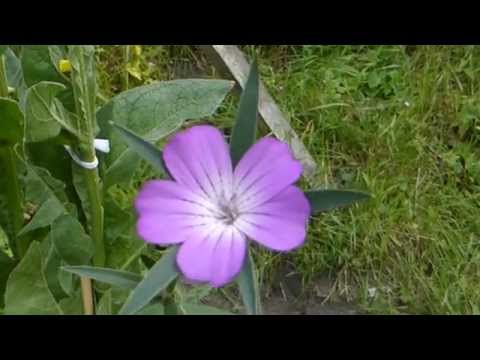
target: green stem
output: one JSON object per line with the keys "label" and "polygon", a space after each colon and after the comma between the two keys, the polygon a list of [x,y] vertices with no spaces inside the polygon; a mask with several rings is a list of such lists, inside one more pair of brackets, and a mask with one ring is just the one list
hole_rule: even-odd
{"label": "green stem", "polygon": [[[77,129],[82,135],[83,139],[78,142],[77,151],[82,161],[91,162],[96,159],[94,144],[95,133],[94,132],[96,122],[95,113],[96,86],[90,86],[91,78],[95,79],[95,75],[94,62],[86,61],[84,52],[81,47],[72,47],[72,54],[76,59],[71,59],[72,63],[72,77],[73,89],[77,115]],[[94,265],[98,267],[103,267],[105,263],[104,230],[104,215],[102,203],[102,198],[101,181],[99,176],[98,169],[89,170],[91,169],[80,168],[83,176],[86,193],[88,200],[88,205],[84,210],[90,212],[86,219],[90,219],[90,235],[94,242],[95,246],[95,252],[93,260]]]}
{"label": "green stem", "polygon": [[1,54],[0,59],[0,97],[8,97],[8,84],[7,80],[6,69],[5,56]]}
{"label": "green stem", "polygon": [[128,67],[130,59],[130,47],[131,46],[127,45],[123,47],[124,67],[124,91],[128,90],[129,88],[129,76]]}
{"label": "green stem", "polygon": [[104,240],[103,236],[104,232],[104,215],[102,203],[102,196],[100,186],[100,178],[97,169],[92,170],[82,169],[85,185],[90,207],[90,234],[95,244],[95,252],[93,260],[94,266],[103,267],[105,263],[105,255]]}

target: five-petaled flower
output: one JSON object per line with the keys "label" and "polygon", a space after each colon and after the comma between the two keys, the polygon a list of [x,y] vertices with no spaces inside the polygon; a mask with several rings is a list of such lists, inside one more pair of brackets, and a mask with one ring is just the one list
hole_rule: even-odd
{"label": "five-petaled flower", "polygon": [[234,169],[229,152],[229,147],[220,131],[211,126],[202,125],[192,127],[173,136],[164,149],[163,156],[165,164],[174,180],[155,180],[147,182],[139,193],[135,204],[139,217],[137,225],[138,235],[147,242],[161,246],[180,245],[177,257],[177,265],[187,280],[200,283],[208,283],[214,287],[220,287],[233,280],[241,270],[245,259],[248,238],[274,251],[290,251],[304,244],[310,209],[309,202],[301,190],[293,185],[301,176],[302,166],[293,156],[287,145],[271,137],[265,137],[252,146]]}

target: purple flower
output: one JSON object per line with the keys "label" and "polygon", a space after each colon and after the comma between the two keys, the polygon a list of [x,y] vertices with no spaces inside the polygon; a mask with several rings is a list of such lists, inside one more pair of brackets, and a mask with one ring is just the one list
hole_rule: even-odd
{"label": "purple flower", "polygon": [[242,269],[247,249],[247,237],[274,251],[290,251],[302,245],[305,241],[307,224],[310,213],[310,205],[303,192],[293,184],[301,177],[302,166],[292,155],[287,145],[270,137],[263,138],[250,148],[233,170],[229,147],[220,131],[213,127],[201,125],[193,127],[174,136],[165,147],[163,153],[165,164],[175,181],[156,180],[146,183],[137,197],[135,206],[139,215],[137,230],[141,238],[150,243],[163,246],[181,244],[177,256],[177,265],[185,277],[192,282],[209,283],[215,287],[223,286],[234,279]]}

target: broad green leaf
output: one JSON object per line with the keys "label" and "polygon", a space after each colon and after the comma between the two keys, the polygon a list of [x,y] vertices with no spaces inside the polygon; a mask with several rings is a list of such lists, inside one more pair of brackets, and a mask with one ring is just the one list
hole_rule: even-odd
{"label": "broad green leaf", "polygon": [[79,291],[78,293],[73,296],[69,297],[67,297],[59,301],[59,305],[65,315],[82,315],[83,313],[83,304],[81,294]]}
{"label": "broad green leaf", "polygon": [[147,306],[135,314],[136,315],[148,315],[152,316],[159,315],[164,315],[165,313],[165,309],[163,305],[159,303],[155,303]]}
{"label": "broad green leaf", "polygon": [[70,272],[81,277],[87,277],[95,280],[101,282],[111,285],[126,289],[134,289],[142,281],[142,277],[137,274],[125,271],[111,269],[107,268],[103,268],[87,266],[67,266],[62,269],[68,272]]}
{"label": "broad green leaf", "polygon": [[24,131],[24,118],[23,114],[20,109],[17,102],[7,98],[0,98],[0,145],[13,145],[19,142],[23,139]]}
{"label": "broad green leaf", "polygon": [[243,268],[240,274],[237,279],[238,284],[241,295],[248,315],[260,315],[262,311],[260,297],[257,274],[254,262],[250,252],[247,257]]}
{"label": "broad green leaf", "polygon": [[49,53],[50,57],[50,61],[57,71],[58,74],[68,81],[68,78],[64,75],[62,73],[60,69],[60,62],[63,60],[67,60],[68,56],[66,46],[54,45],[49,45],[48,48]]}
{"label": "broad green leaf", "polygon": [[361,192],[338,190],[319,190],[317,191],[309,191],[305,193],[306,196],[310,203],[311,207],[312,214],[320,212],[324,212],[338,208],[348,206],[360,201],[364,201],[370,198],[370,195]]}
{"label": "broad green leaf", "polygon": [[20,236],[40,228],[46,227],[51,225],[55,219],[64,214],[68,213],[70,206],[68,204],[68,199],[64,191],[66,185],[54,178],[44,169],[36,167],[24,162],[23,164],[26,168],[27,172],[25,179],[25,198],[27,202],[36,206],[37,210],[28,224],[20,231]]}
{"label": "broad green leaf", "polygon": [[123,306],[119,313],[121,315],[130,315],[134,314],[150,303],[153,298],[166,289],[169,284],[177,278],[179,274],[176,268],[176,261],[177,247],[171,247],[162,257],[150,270],[145,276],[144,278],[132,292]]}
{"label": "broad green leaf", "polygon": [[113,184],[127,184],[140,163],[140,157],[136,155],[130,155],[133,151],[127,144],[118,131],[113,132],[110,122],[114,122],[134,133],[148,142],[155,144],[182,126],[186,120],[198,120],[212,115],[217,109],[234,84],[230,81],[194,79],[162,82],[129,90],[117,96],[98,111],[97,118],[101,131],[100,137],[111,139],[111,152],[106,156],[105,161],[106,170],[105,175],[107,188]]}
{"label": "broad green leaf", "polygon": [[59,268],[61,265],[61,259],[55,249],[50,237],[47,237],[42,243],[43,249],[44,247],[43,253],[46,254],[45,257],[44,266],[43,270],[47,284],[49,289],[56,301],[66,297],[67,295],[63,289],[60,283],[58,275],[59,275]]}
{"label": "broad green leaf", "polygon": [[47,141],[36,143],[30,143],[26,144],[26,148],[30,165],[31,164],[46,169],[51,175],[51,176],[65,184],[65,192],[68,197],[69,201],[75,204],[80,208],[80,201],[73,185],[73,179],[71,161],[70,155],[65,150],[63,145],[56,143],[56,138]]}
{"label": "broad green leaf", "polygon": [[2,251],[0,249],[0,308],[4,306],[4,296],[7,280],[11,272],[14,268],[16,264],[16,262],[9,256]]}
{"label": "broad green leaf", "polygon": [[15,150],[20,144],[14,146],[0,147],[0,223],[7,236],[9,247],[17,257],[17,251],[21,246],[23,251],[27,249],[23,247],[24,243],[20,244],[17,238],[17,234],[24,224],[24,211],[22,202],[23,195],[22,188],[24,184],[22,175],[23,173],[23,165]]}
{"label": "broad green leaf", "polygon": [[131,211],[123,211],[110,196],[105,197],[105,242],[106,260],[105,267],[127,269],[128,265],[133,263],[135,256],[139,257],[142,249],[146,245],[134,234],[134,217]]}
{"label": "broad green leaf", "polygon": [[48,287],[43,270],[44,266],[44,260],[39,242],[33,242],[22,260],[12,272],[8,280],[5,295],[5,314],[10,315],[54,315],[63,314],[62,310],[54,298]]}
{"label": "broad green leaf", "polygon": [[26,142],[41,142],[55,137],[59,135],[62,129],[64,129],[74,135],[79,136],[77,131],[72,122],[71,116],[57,97],[60,92],[65,89],[65,86],[59,83],[47,82],[41,82],[28,89],[26,96],[25,112],[26,132]]}
{"label": "broad green leaf", "polygon": [[24,81],[27,86],[31,87],[43,81],[61,83],[67,87],[58,93],[57,97],[69,111],[74,112],[75,110],[73,91],[69,82],[66,77],[62,75],[57,71],[57,67],[53,63],[50,54],[49,46],[45,45],[31,45],[27,46],[22,46],[21,59]]}
{"label": "broad green leaf", "polygon": [[21,62],[22,64],[25,82],[30,87],[42,81],[63,82],[64,80],[55,67],[51,60],[49,48],[47,45],[27,45],[22,48]]}
{"label": "broad green leaf", "polygon": [[79,221],[70,215],[63,215],[54,221],[51,227],[50,236],[57,252],[64,261],[69,265],[75,266],[78,265],[86,265],[92,257],[94,252],[94,245],[92,240],[85,232]]}
{"label": "broad green leaf", "polygon": [[60,266],[58,270],[58,280],[61,287],[63,291],[64,292],[69,296],[71,296],[73,292],[75,287],[74,280],[74,275],[71,273],[63,270],[64,265],[65,266],[69,266],[63,261],[61,261]]}
{"label": "broad green leaf", "polygon": [[166,167],[164,163],[163,158],[162,152],[153,145],[136,135],[132,132],[116,124],[112,124],[112,125],[128,145],[131,150],[138,155],[144,160],[148,162],[153,168],[161,174],[166,174]]}
{"label": "broad green leaf", "polygon": [[233,314],[225,310],[220,309],[213,307],[201,304],[190,304],[186,303],[180,305],[180,309],[181,309],[184,315],[233,315]]}
{"label": "broad green leaf", "polygon": [[27,87],[24,81],[23,72],[20,60],[15,54],[12,49],[8,48],[5,53],[6,66],[8,85],[13,88],[14,88],[17,94],[20,101],[20,107],[24,110],[24,106],[25,95]]}
{"label": "broad green leaf", "polygon": [[65,207],[55,198],[50,198],[42,204],[35,214],[31,221],[24,227],[22,229],[18,235],[22,236],[28,233],[37,229],[49,226],[53,223],[55,219],[62,215],[66,213]]}
{"label": "broad green leaf", "polygon": [[96,315],[112,315],[112,291],[113,290],[109,289],[108,290],[104,292],[100,300],[97,305],[96,311]]}
{"label": "broad green leaf", "polygon": [[41,204],[51,198],[56,198],[60,203],[64,204],[68,202],[68,198],[65,192],[65,187],[64,183],[55,178],[46,170],[40,167],[34,166],[24,162],[23,164],[26,168],[27,175],[25,181],[26,187],[25,196],[27,201],[37,205]]}
{"label": "broad green leaf", "polygon": [[236,165],[251,146],[255,143],[257,126],[259,91],[259,82],[258,71],[256,62],[253,63],[245,88],[242,94],[238,111],[234,126],[230,145],[233,164]]}

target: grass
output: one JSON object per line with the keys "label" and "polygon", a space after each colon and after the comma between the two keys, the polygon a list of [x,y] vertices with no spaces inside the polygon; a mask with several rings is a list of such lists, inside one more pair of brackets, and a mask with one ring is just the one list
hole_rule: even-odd
{"label": "grass", "polygon": [[[373,194],[370,202],[355,207],[318,216],[311,223],[306,247],[286,257],[261,251],[259,265],[265,286],[270,285],[281,260],[290,262],[302,277],[305,289],[311,288],[319,276],[326,273],[335,275],[337,294],[360,304],[365,310],[377,313],[479,314],[480,300],[480,221],[480,103],[479,95],[480,47],[470,46],[245,46],[247,54],[258,57],[262,79],[319,165],[318,185],[365,190]],[[218,77],[202,55],[185,46],[143,47],[143,53],[132,61],[141,75],[138,80],[131,76],[130,87],[154,81],[184,77],[190,70]],[[104,46],[99,54],[100,88],[106,98],[122,90],[123,68],[122,48]],[[237,98],[230,97],[213,122],[226,130],[231,126]],[[138,174],[137,183],[149,175],[147,169]],[[135,193],[135,189],[126,189],[129,194]]]}

